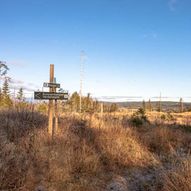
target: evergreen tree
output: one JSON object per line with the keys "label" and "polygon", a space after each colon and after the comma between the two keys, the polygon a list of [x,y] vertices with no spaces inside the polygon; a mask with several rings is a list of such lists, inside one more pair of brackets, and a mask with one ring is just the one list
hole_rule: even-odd
{"label": "evergreen tree", "polygon": [[149,100],[148,107],[150,108],[148,108],[151,113],[152,111],[152,106],[150,98]]}
{"label": "evergreen tree", "polygon": [[76,92],[74,92],[70,98],[69,103],[71,107],[71,110],[77,112],[79,111],[80,99],[80,97],[78,93]]}
{"label": "evergreen tree", "polygon": [[161,100],[160,102],[159,100],[158,105],[158,112],[161,112],[162,110]]}
{"label": "evergreen tree", "polygon": [[162,108],[161,97],[161,92],[160,94],[160,98],[158,104],[158,112],[162,112]]}
{"label": "evergreen tree", "polygon": [[[9,69],[5,62],[1,61],[0,62],[0,81],[2,78],[3,77],[7,74],[7,72]],[[1,86],[1,82],[0,85],[0,106],[3,106],[4,102],[4,98]]]}
{"label": "evergreen tree", "polygon": [[158,112],[162,112],[162,106],[161,99],[161,95],[160,93],[160,98],[158,102],[158,106],[157,110]]}
{"label": "evergreen tree", "polygon": [[110,112],[116,112],[118,108],[118,107],[116,103],[112,103],[110,107]]}
{"label": "evergreen tree", "polygon": [[145,112],[146,110],[146,104],[145,100],[143,100],[142,104],[142,108]]}
{"label": "evergreen tree", "polygon": [[94,112],[98,112],[99,110],[100,109],[98,100],[95,100],[93,103],[93,110]]}
{"label": "evergreen tree", "polygon": [[20,88],[17,95],[17,99],[20,101],[24,101],[24,99],[23,88]]}
{"label": "evergreen tree", "polygon": [[180,113],[182,113],[184,111],[183,100],[184,99],[180,98]]}
{"label": "evergreen tree", "polygon": [[3,84],[2,93],[2,104],[4,107],[8,107],[12,106],[12,101],[10,97],[9,85],[9,81],[10,79],[6,77]]}
{"label": "evergreen tree", "polygon": [[92,106],[92,101],[93,101],[91,97],[90,98],[90,93],[89,94],[88,92],[87,97],[84,97],[82,100],[83,105],[82,103],[83,108],[82,106],[82,111],[87,112],[91,112],[92,111],[91,104]]}
{"label": "evergreen tree", "polygon": [[10,94],[9,89],[9,78],[6,77],[4,81],[2,91],[3,97],[5,97],[9,96],[9,92]]}

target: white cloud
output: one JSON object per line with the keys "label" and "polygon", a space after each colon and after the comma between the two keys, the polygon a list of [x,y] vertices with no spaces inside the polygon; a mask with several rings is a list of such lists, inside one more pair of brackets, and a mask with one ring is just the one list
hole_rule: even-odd
{"label": "white cloud", "polygon": [[10,89],[16,90],[20,90],[18,89],[23,88],[23,90],[30,92],[32,92],[38,89],[40,89],[39,86],[35,85],[37,84],[32,83],[28,83],[18,79],[10,78]]}
{"label": "white cloud", "polygon": [[16,90],[16,91],[20,89],[21,88],[25,91],[29,92],[33,92],[36,90],[33,88],[31,88],[27,86],[23,85],[19,86],[11,85],[8,87],[12,90]]}
{"label": "white cloud", "polygon": [[10,83],[19,85],[20,84],[24,84],[24,81],[11,78],[10,81]]}
{"label": "white cloud", "polygon": [[39,86],[33,83],[28,83],[27,86],[32,87],[38,89],[39,89]]}

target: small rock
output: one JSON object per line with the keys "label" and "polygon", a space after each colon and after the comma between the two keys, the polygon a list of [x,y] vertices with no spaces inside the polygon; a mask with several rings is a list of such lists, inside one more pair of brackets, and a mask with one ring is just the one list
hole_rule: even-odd
{"label": "small rock", "polygon": [[127,183],[126,179],[120,176],[116,176],[107,187],[106,190],[107,191],[128,191]]}
{"label": "small rock", "polygon": [[37,187],[36,187],[35,191],[47,191],[44,186],[39,186]]}

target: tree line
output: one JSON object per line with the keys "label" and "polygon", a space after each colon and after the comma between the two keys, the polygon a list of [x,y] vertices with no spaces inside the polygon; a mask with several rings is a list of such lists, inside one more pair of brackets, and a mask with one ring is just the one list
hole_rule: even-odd
{"label": "tree line", "polygon": [[[6,63],[1,61],[0,62],[0,108],[22,107],[24,107],[28,105],[27,101],[24,96],[23,88],[21,87],[14,96],[11,96],[10,87],[11,78],[7,75],[9,69]],[[70,99],[66,102],[59,101],[58,104],[61,111],[76,112],[80,112],[80,97],[79,93],[75,92],[68,98]],[[81,112],[85,113],[89,113],[100,112],[101,110],[101,104],[99,101],[92,99],[89,93],[87,96],[83,96],[82,99]],[[115,103],[111,104],[103,104],[103,111],[106,112],[113,112],[117,111],[118,107]],[[48,108],[48,106],[47,102],[39,102],[41,103],[34,104],[39,111],[43,112],[47,112]]]}
{"label": "tree line", "polygon": [[19,89],[15,98],[17,100],[13,100],[11,96],[10,89],[10,83],[11,79],[7,74],[9,70],[9,68],[5,62],[0,61],[0,107],[3,108],[9,108],[13,106],[15,101],[20,102],[18,103],[24,102],[25,97],[24,99],[23,89],[22,87]]}
{"label": "tree line", "polygon": [[[89,113],[100,112],[101,110],[102,104],[103,106],[103,112],[115,112],[119,109],[118,108],[117,104],[113,103],[109,104],[110,103],[102,103],[99,101],[94,99],[89,95],[91,94],[87,94],[87,96],[83,96],[82,99],[82,103],[81,112]],[[79,96],[78,92],[74,92],[70,97],[70,98],[66,104],[65,108],[70,111],[73,112],[80,112],[80,94]]]}

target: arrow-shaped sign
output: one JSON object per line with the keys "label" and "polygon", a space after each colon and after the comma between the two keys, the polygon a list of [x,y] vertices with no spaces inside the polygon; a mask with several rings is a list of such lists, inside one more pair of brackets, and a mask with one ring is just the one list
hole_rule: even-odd
{"label": "arrow-shaped sign", "polygon": [[63,93],[49,92],[34,92],[34,99],[38,99],[39,101],[39,99],[50,100],[68,100],[68,93]]}

